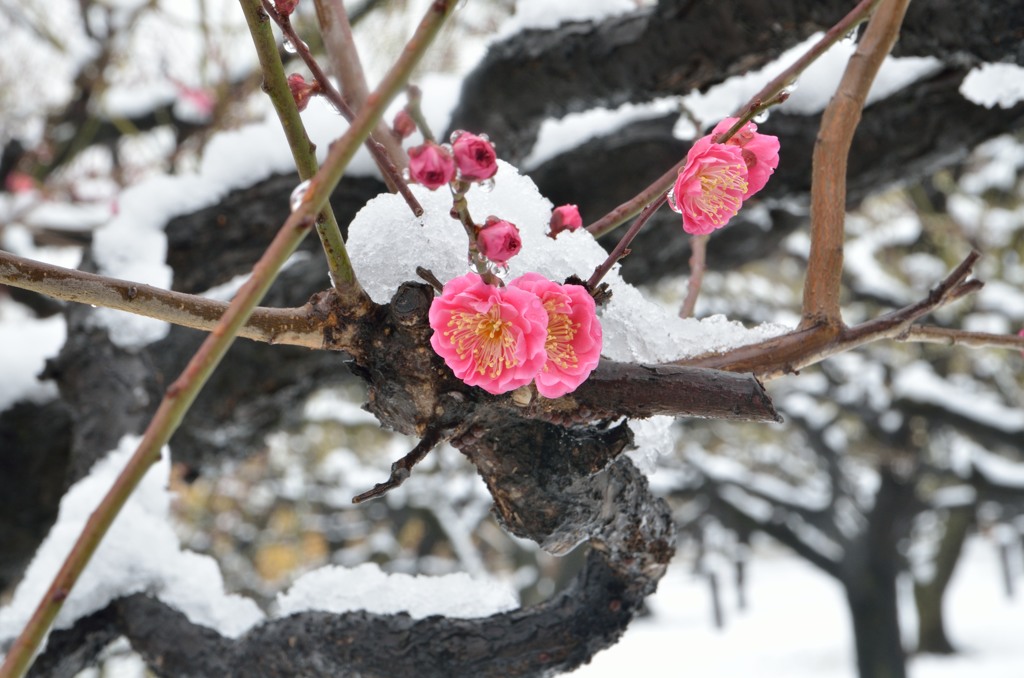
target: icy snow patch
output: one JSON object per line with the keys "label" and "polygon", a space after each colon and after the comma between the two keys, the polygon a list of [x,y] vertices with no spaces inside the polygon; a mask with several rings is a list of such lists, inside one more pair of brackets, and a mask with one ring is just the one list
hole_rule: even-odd
{"label": "icy snow patch", "polygon": [[[182,549],[169,520],[171,495],[166,487],[170,464],[166,448],[120,512],[66,601],[55,623],[55,628],[67,628],[80,618],[104,607],[114,599],[144,591],[182,612],[194,623],[210,627],[227,636],[236,637],[263,620],[263,614],[252,600],[225,592],[221,574],[214,560]],[[74,485],[62,499],[57,521],[35,556],[8,607],[0,608],[0,643],[15,636],[24,627],[91,515],[137,447],[139,438],[125,435],[116,449],[95,465],[88,476]]]}
{"label": "icy snow patch", "polygon": [[672,417],[659,415],[643,420],[635,420],[630,422],[629,427],[633,431],[635,449],[631,450],[627,454],[640,470],[647,475],[653,474],[657,466],[658,457],[672,453],[675,448],[675,436],[671,427],[676,419]]}
{"label": "icy snow patch", "polygon": [[0,347],[4,347],[0,354],[0,413],[20,400],[43,402],[57,397],[57,390],[52,381],[39,381],[38,376],[43,370],[47,359],[57,354],[66,339],[66,324],[62,314],[43,319],[37,319],[22,305],[0,296]]}
{"label": "icy snow patch", "polygon": [[433,577],[383,573],[375,563],[365,563],[354,568],[327,566],[302,575],[287,592],[277,596],[278,616],[285,616],[309,610],[318,610],[340,614],[351,611],[364,610],[378,614],[408,613],[413,618],[419,619],[434,615],[462,618],[484,617],[518,607],[518,599],[511,587],[498,581],[474,579],[464,572]]}
{"label": "icy snow patch", "polygon": [[963,80],[960,87],[960,93],[971,102],[990,108],[997,106],[1006,109],[1011,108],[1024,99],[1024,68],[1016,64],[1004,63],[988,63],[972,69]]}
{"label": "icy snow patch", "polygon": [[[387,303],[402,282],[418,280],[414,269],[420,265],[430,270],[443,282],[466,273],[467,236],[459,223],[450,217],[451,195],[447,190],[429,191],[419,186],[411,186],[426,212],[420,219],[412,217],[403,198],[388,193],[375,197],[357,214],[349,229],[349,251],[357,276],[374,302]],[[600,312],[604,338],[603,356],[617,361],[660,363],[764,340],[787,331],[786,327],[767,323],[748,329],[719,315],[702,320],[681,319],[622,280],[616,264],[604,279],[613,291],[612,299]],[[509,279],[533,271],[559,282],[574,274],[586,280],[608,254],[585,229],[560,234],[556,240],[546,236],[552,206],[528,177],[520,175],[515,168],[500,160],[494,188],[488,192],[474,186],[467,195],[470,212],[478,223],[493,214],[518,225],[524,248],[510,262]]]}

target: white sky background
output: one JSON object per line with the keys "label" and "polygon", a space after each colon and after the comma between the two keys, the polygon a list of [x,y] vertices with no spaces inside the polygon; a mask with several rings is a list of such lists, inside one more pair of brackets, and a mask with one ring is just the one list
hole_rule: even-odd
{"label": "white sky background", "polygon": [[[730,627],[721,633],[710,630],[706,585],[688,581],[684,563],[674,566],[651,605],[655,618],[637,622],[617,648],[602,654],[578,676],[610,676],[643,667],[646,676],[678,676],[680,666],[701,677],[757,675],[763,678],[839,678],[853,675],[851,641],[844,603],[834,583],[797,560],[774,551],[768,559],[755,559],[751,585],[752,611],[742,616],[730,614]],[[273,120],[220,136],[192,175],[150,178],[119,196],[120,214],[97,232],[98,243],[108,242],[100,259],[108,273],[145,282],[167,283],[161,227],[169,216],[215,202],[226,190],[290,167],[290,158]],[[1017,639],[1024,624],[1024,605],[1001,599],[991,545],[974,539],[955,578],[950,603],[951,636],[969,651],[961,658],[915,660],[911,678],[944,678],[969,674],[991,678],[1017,678],[1024,670],[1024,651]],[[608,351],[619,359],[665,360],[667,350],[690,352],[727,345],[779,331],[771,326],[749,332],[719,317],[701,322],[675,320],[612,276],[618,299],[632,302],[631,311],[608,309]],[[375,216],[372,230],[353,224],[353,253],[360,276],[383,298],[408,272],[391,276],[396,251],[373,246],[399,242],[414,252],[431,251],[436,260],[412,262],[456,275],[458,251],[424,245],[446,210],[424,195],[431,209],[414,237],[396,237],[410,228],[398,202],[384,196],[363,217]],[[637,118],[675,109],[683,102],[707,124],[731,111],[783,65],[776,63],[752,78],[739,78],[704,95],[591,112],[545,124],[541,139],[526,165],[537,164],[564,147]],[[51,398],[52,389],[33,380],[46,358],[57,352],[66,332],[60,319],[34,320],[8,302],[0,303],[0,410],[21,398]],[[504,167],[494,193],[471,195],[470,207],[519,212],[525,240],[535,248],[513,264],[554,271],[592,269],[598,252],[584,242],[571,249],[565,245],[582,234],[550,241],[539,232],[551,205],[510,167]],[[983,67],[964,84],[963,93],[981,105],[1009,106],[1024,97],[1023,76],[1017,67]],[[840,58],[803,77],[790,105],[812,111],[823,104]],[[423,79],[426,109],[436,129],[441,128],[457,93],[457,81],[444,76]],[[49,50],[39,59],[60,82],[42,91],[55,100],[67,94],[60,88],[75,61],[90,53],[87,44],[72,40],[64,58]],[[163,81],[111,90],[109,105],[124,110],[174,93]],[[110,326],[127,345],[162,337],[162,324],[111,313]],[[577,19],[631,9],[632,0],[579,1],[560,3],[561,18]],[[501,29],[506,34],[523,27],[551,25],[551,2],[520,2],[517,14]],[[921,370],[908,372],[897,385],[905,394],[957,399]],[[1024,319],[1024,304],[1019,284],[986,292],[1019,325]],[[138,63],[124,65],[133,84],[158,73],[159,46],[148,41]],[[344,129],[330,110],[316,103],[305,116],[325,141]],[[959,400],[960,407],[1019,426],[1020,409],[993,409],[989,400]],[[180,78],[196,71],[201,43],[191,39],[180,45],[173,76]],[[67,255],[37,252],[17,229],[8,229],[0,246],[28,254],[67,260]],[[917,61],[891,71],[890,88],[929,72],[932,63]],[[154,579],[173,579],[155,563],[125,586],[149,586]],[[8,66],[40,43],[15,37],[22,50],[6,50]],[[167,551],[199,571],[207,566],[183,554],[168,540]],[[39,129],[26,110],[15,115],[19,129]],[[648,442],[650,449],[661,449],[667,432],[655,429]],[[855,271],[870,275],[868,256],[855,256]],[[366,160],[359,160],[355,172],[372,172]],[[150,525],[151,515],[143,513],[137,524]],[[469,44],[469,53],[482,54],[480,44]],[[5,202],[0,207],[5,217],[14,206]],[[794,603],[793,591],[801,592],[801,603]],[[252,65],[244,56],[234,66]],[[231,14],[217,14],[226,21],[235,21]],[[449,233],[437,237],[453,245]],[[381,65],[369,63],[371,73]]]}

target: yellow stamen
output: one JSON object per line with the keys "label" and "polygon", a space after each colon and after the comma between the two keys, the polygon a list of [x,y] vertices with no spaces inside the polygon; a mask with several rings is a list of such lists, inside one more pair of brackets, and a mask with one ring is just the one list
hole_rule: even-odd
{"label": "yellow stamen", "polygon": [[[568,313],[564,313],[555,300],[551,300],[545,303],[545,308],[548,312],[548,328],[545,346],[548,362],[553,363],[563,370],[574,368],[578,365],[578,359],[571,342],[579,330],[581,324],[572,322]],[[545,364],[544,369],[548,369],[549,365]]]}
{"label": "yellow stamen", "polygon": [[501,320],[499,304],[494,304],[484,313],[459,310],[453,311],[447,325],[450,329],[444,333],[450,340],[460,359],[464,360],[471,355],[475,371],[481,374],[487,373],[490,378],[498,378],[504,369],[517,366],[519,362],[515,355],[516,342],[512,330],[512,322]]}
{"label": "yellow stamen", "polygon": [[727,221],[738,212],[747,189],[746,168],[742,165],[723,165],[717,164],[701,172],[699,176],[701,187],[701,194],[693,199],[692,205],[707,216],[712,223],[717,226]]}

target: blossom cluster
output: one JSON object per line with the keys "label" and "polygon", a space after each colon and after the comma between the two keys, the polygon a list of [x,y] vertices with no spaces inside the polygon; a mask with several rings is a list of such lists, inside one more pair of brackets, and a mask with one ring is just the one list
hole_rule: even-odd
{"label": "blossom cluster", "polygon": [[528,273],[501,287],[488,284],[477,273],[468,273],[447,282],[441,295],[434,299],[429,312],[429,322],[432,329],[431,345],[457,377],[469,385],[478,386],[495,395],[505,393],[535,381],[538,392],[547,398],[556,398],[574,391],[590,374],[599,362],[602,343],[602,333],[593,299],[584,286],[555,283],[536,273]]}
{"label": "blossom cluster", "polygon": [[727,118],[719,123],[710,134],[696,141],[687,154],[687,160],[668,196],[670,208],[683,215],[683,229],[691,235],[706,235],[723,226],[738,212],[744,202],[763,188],[778,164],[780,143],[777,137],[758,133],[756,125],[750,121],[742,126],[737,133],[723,143],[715,141],[737,122],[737,118]]}
{"label": "blossom cluster", "polygon": [[493,144],[483,135],[477,135],[462,131],[458,131],[452,134],[452,143],[441,145],[431,141],[409,149],[409,178],[429,189],[434,190],[453,181],[485,181],[491,179],[496,173],[498,168],[496,155]]}
{"label": "blossom cluster", "polygon": [[[602,345],[602,332],[593,298],[583,285],[557,284],[536,273],[528,273],[504,285],[472,272],[450,280],[432,303],[429,313],[432,347],[459,379],[497,395],[534,383],[540,395],[555,399],[575,390],[587,378],[599,362]],[[450,146],[429,141],[409,149],[409,179],[433,190],[449,185],[458,200],[469,182],[489,184],[498,170],[495,149],[486,136],[460,131],[453,133]],[[518,226],[492,215],[481,225],[474,224],[469,231],[473,250],[503,270],[508,260],[523,248]],[[563,205],[552,212],[549,236],[555,237],[560,231],[577,229],[583,224],[576,205]],[[408,131],[409,121],[396,119],[395,130]]]}

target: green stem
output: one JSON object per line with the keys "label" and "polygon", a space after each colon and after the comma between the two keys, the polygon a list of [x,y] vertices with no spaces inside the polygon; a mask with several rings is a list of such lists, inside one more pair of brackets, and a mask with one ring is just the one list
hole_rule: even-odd
{"label": "green stem", "polygon": [[[289,17],[279,15],[270,0],[262,0],[263,9],[278,26],[287,39],[296,47],[296,53],[303,61],[320,87],[321,92],[350,124],[356,115],[335,87],[295,31]],[[380,171],[389,191],[398,192],[406,201],[414,215],[418,217],[423,215],[424,210],[412,193],[395,164],[401,161],[405,166],[405,156],[399,145],[400,152],[397,158],[388,152],[383,144],[378,143],[375,135],[371,134],[364,144]],[[391,131],[385,130],[387,136]]]}
{"label": "green stem", "polygon": [[[447,0],[433,3],[413,36],[377,91],[369,96],[366,105],[343,136],[333,145],[325,163],[313,178],[303,200],[288,218],[218,323],[176,381],[168,388],[135,453],[90,518],[71,551],[28,623],[12,646],[0,671],[0,678],[20,678],[27,670],[38,648],[70,592],[115,518],[150,466],[160,458],[160,451],[180,424],[185,414],[286,261],[306,235],[356,151],[400,89],[454,7],[456,0]],[[348,265],[350,277],[342,282],[342,293],[350,301],[367,301]]]}
{"label": "green stem", "polygon": [[473,219],[469,211],[466,195],[471,185],[468,181],[458,181],[451,189],[453,200],[452,216],[458,220],[464,228],[468,239],[468,259],[476,268],[481,277],[489,284],[497,286],[503,286],[503,282],[499,278],[489,271],[486,258],[479,251],[476,243],[480,228]]}
{"label": "green stem", "polygon": [[[264,88],[271,100],[286,136],[301,180],[307,180],[314,176],[318,169],[314,146],[307,134],[289,87],[278,49],[267,15],[262,9],[259,0],[241,0],[241,4],[264,75]],[[343,281],[354,278],[339,225],[330,205],[326,204],[316,223],[316,229],[327,259],[332,282],[337,287]]]}

